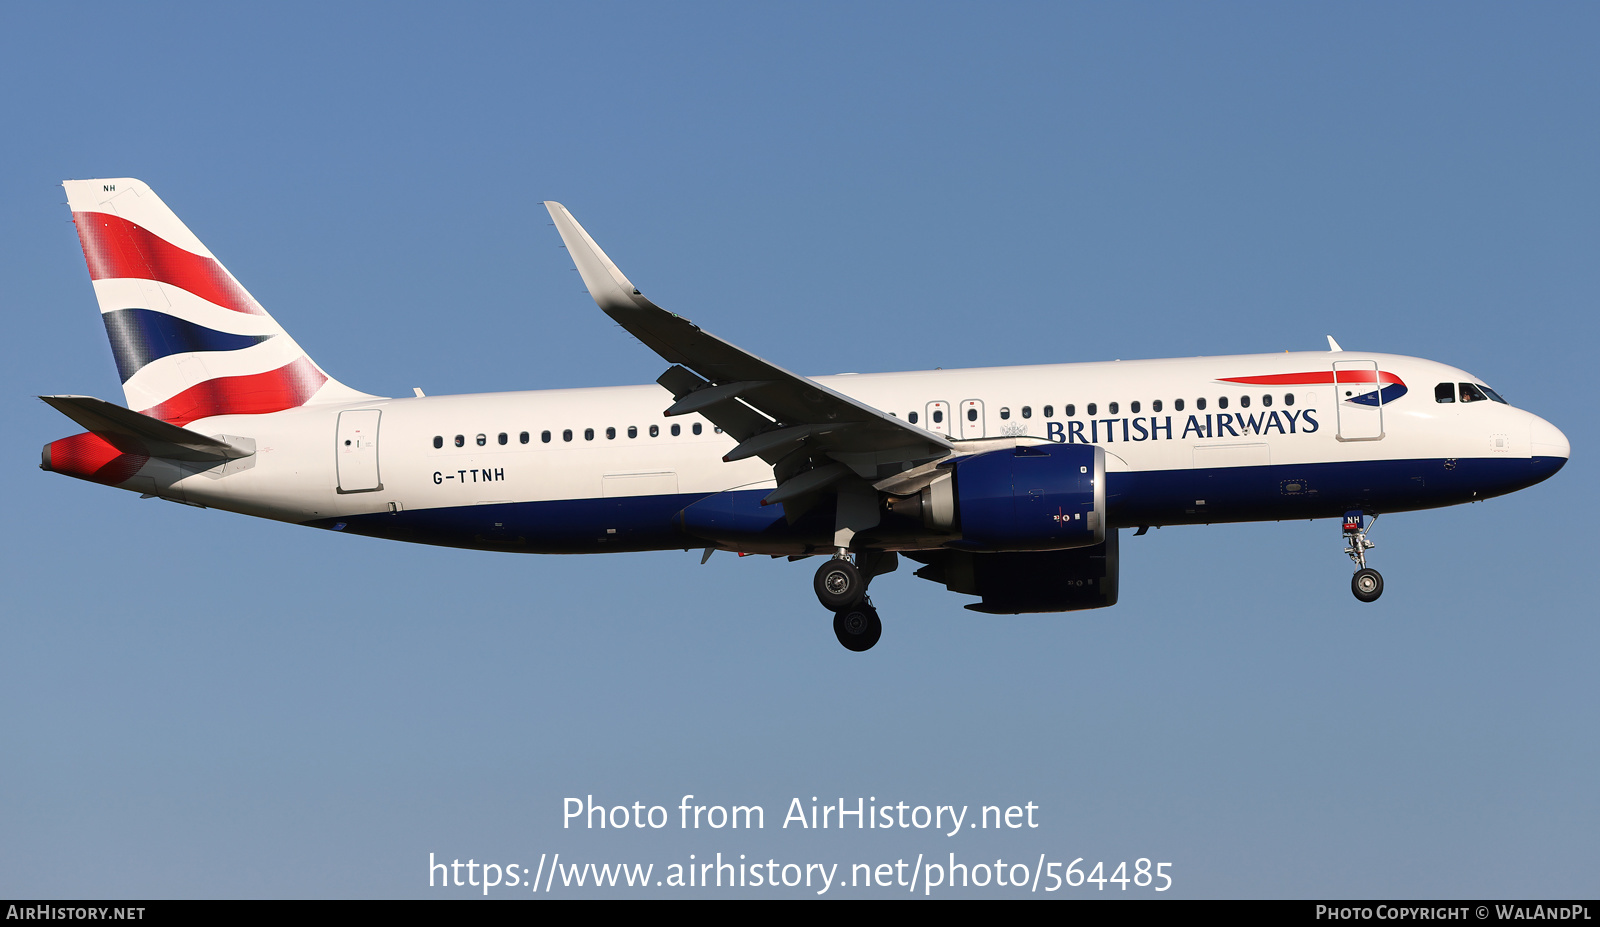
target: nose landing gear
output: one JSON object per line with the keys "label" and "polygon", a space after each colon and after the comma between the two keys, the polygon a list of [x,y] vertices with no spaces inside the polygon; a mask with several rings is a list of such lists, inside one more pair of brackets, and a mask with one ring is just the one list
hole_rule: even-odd
{"label": "nose landing gear", "polygon": [[1366,566],[1366,551],[1374,548],[1375,544],[1366,535],[1377,520],[1376,514],[1369,521],[1362,511],[1352,511],[1345,514],[1343,532],[1347,545],[1345,552],[1357,566],[1351,585],[1353,595],[1362,602],[1372,602],[1378,599],[1383,591],[1383,580],[1380,572]]}

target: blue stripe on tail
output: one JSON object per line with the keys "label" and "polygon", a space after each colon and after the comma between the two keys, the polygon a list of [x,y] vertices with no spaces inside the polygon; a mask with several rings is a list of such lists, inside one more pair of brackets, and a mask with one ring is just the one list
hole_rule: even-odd
{"label": "blue stripe on tail", "polygon": [[157,359],[179,353],[237,350],[261,343],[273,335],[244,335],[221,332],[156,311],[143,308],[128,308],[104,312],[102,316],[121,379],[124,383],[140,369]]}

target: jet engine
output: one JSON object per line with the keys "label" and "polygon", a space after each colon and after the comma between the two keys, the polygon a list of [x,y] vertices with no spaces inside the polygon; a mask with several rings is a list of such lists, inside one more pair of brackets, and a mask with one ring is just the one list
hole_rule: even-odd
{"label": "jet engine", "polygon": [[1098,545],[1106,541],[1105,508],[1105,451],[1096,445],[1046,444],[1009,448],[955,459],[944,473],[914,496],[890,500],[888,508],[896,514],[920,517],[927,528],[959,535],[943,546],[975,552],[1054,551]]}

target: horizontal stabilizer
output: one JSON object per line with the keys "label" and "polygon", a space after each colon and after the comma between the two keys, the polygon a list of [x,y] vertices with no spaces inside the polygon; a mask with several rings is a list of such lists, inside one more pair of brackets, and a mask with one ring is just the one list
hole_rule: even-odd
{"label": "horizontal stabilizer", "polygon": [[104,439],[121,452],[173,460],[196,461],[224,461],[247,457],[255,452],[253,448],[201,434],[93,397],[68,395],[39,397],[75,422]]}

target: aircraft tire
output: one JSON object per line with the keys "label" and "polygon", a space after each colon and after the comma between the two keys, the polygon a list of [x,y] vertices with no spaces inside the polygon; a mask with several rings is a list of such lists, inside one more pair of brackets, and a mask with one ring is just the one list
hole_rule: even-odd
{"label": "aircraft tire", "polygon": [[854,564],[845,559],[829,559],[817,571],[814,581],[814,589],[820,603],[829,611],[838,612],[852,607],[862,602],[866,591],[866,580]]}
{"label": "aircraft tire", "polygon": [[1351,586],[1354,597],[1363,602],[1372,602],[1377,600],[1383,592],[1383,579],[1378,571],[1368,568],[1364,568],[1357,571],[1353,576]]}
{"label": "aircraft tire", "polygon": [[880,639],[882,628],[881,621],[875,608],[870,605],[863,604],[837,611],[833,622],[836,636],[841,644],[847,649],[854,652],[863,652],[872,648]]}

